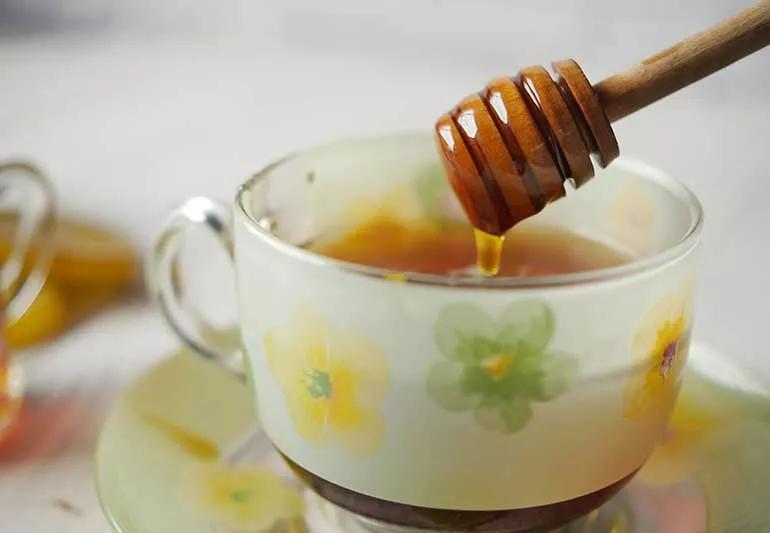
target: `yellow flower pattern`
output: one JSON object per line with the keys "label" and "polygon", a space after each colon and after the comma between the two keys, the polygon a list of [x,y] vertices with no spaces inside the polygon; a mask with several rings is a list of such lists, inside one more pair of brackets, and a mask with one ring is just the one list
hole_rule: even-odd
{"label": "yellow flower pattern", "polygon": [[304,510],[304,501],[299,491],[290,485],[276,473],[264,466],[230,466],[220,463],[203,463],[196,471],[192,485],[195,491],[195,502],[205,519],[238,531],[260,532],[285,531],[301,531],[302,517]]}
{"label": "yellow flower pattern", "polygon": [[626,417],[633,420],[638,420],[671,404],[677,394],[680,382],[681,372],[687,357],[690,339],[692,290],[689,283],[676,293],[666,297],[653,307],[643,318],[632,341],[632,355],[636,369],[627,384],[624,396],[623,412]]}
{"label": "yellow flower pattern", "polygon": [[296,312],[289,325],[268,331],[264,341],[269,365],[274,376],[282,386],[287,407],[298,432],[305,439],[316,444],[336,446],[353,455],[366,456],[376,453],[384,437],[385,423],[380,407],[385,398],[389,384],[389,372],[386,358],[381,349],[368,339],[356,333],[334,328],[318,313],[306,307]]}
{"label": "yellow flower pattern", "polygon": [[707,437],[719,427],[727,418],[728,414],[717,405],[709,405],[692,393],[686,395],[686,388],[683,395],[679,398],[664,435],[654,453],[638,474],[639,479],[652,486],[671,485],[686,481],[696,472],[699,447],[707,441]]}

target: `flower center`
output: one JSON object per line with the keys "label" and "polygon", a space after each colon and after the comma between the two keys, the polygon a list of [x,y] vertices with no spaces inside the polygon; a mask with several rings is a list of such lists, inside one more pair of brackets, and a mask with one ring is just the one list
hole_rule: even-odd
{"label": "flower center", "polygon": [[481,366],[487,373],[491,377],[494,379],[499,379],[503,377],[511,366],[511,358],[506,355],[494,355],[486,358],[482,361]]}
{"label": "flower center", "polygon": [[329,373],[315,369],[306,373],[306,381],[305,385],[309,393],[313,399],[328,399],[331,397],[332,389],[331,379]]}
{"label": "flower center", "polygon": [[252,491],[249,489],[238,489],[231,491],[229,496],[231,501],[238,503],[243,503],[249,500],[252,495]]}
{"label": "flower center", "polygon": [[667,345],[662,354],[662,360],[659,367],[660,374],[664,381],[669,377],[678,349],[678,338]]}

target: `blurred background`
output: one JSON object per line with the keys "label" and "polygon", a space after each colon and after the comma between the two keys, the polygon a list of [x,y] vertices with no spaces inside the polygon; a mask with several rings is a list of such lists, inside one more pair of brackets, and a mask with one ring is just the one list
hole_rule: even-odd
{"label": "blurred background", "polygon": [[[339,137],[403,129],[429,129],[437,115],[496,75],[566,57],[576,58],[594,82],[750,4],[744,0],[622,1],[418,0],[236,1],[0,0],[0,161],[19,157],[37,162],[51,175],[63,212],[99,220],[127,235],[138,249],[145,250],[168,211],[188,196],[202,194],[229,201],[239,183],[260,167],[290,151]],[[770,283],[770,209],[765,198],[770,169],[770,53],[765,50],[615,126],[623,155],[641,158],[681,179],[699,195],[707,214],[698,297],[696,335],[770,380],[770,351],[766,345]],[[107,531],[91,488],[90,455],[102,416],[121,386],[177,344],[156,312],[141,301],[90,321],[63,340],[45,348],[47,356],[26,359],[30,397],[55,398],[60,411],[32,421],[47,428],[49,441],[18,445],[16,456],[0,461],[0,531]],[[227,274],[224,258],[218,266]],[[228,294],[219,299],[228,307]]]}

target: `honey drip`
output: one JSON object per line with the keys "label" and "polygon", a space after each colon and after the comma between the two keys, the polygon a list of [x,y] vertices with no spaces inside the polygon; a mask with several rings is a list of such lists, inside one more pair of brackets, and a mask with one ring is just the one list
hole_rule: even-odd
{"label": "honey drip", "polygon": [[476,261],[479,272],[486,277],[491,277],[495,276],[499,273],[501,264],[503,246],[505,238],[505,235],[496,235],[487,233],[477,228],[473,229],[476,248]]}

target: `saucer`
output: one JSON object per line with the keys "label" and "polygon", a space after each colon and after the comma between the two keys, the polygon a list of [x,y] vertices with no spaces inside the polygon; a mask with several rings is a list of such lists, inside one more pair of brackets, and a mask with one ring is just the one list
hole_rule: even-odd
{"label": "saucer", "polygon": [[[112,409],[100,436],[96,456],[96,487],[103,510],[114,530],[121,533],[215,532],[322,533],[385,531],[389,530],[321,500],[297,481],[256,424],[247,385],[213,364],[187,351],[181,351],[151,369],[129,387]],[[760,383],[724,356],[697,343],[692,348],[682,392],[667,433],[648,463],[624,490],[598,510],[562,529],[566,532],[659,533],[689,533],[705,531],[767,531],[770,526],[770,460],[770,388]]]}

